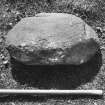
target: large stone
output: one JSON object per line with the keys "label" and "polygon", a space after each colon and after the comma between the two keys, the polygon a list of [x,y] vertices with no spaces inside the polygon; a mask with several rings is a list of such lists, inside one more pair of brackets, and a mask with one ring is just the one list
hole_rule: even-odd
{"label": "large stone", "polygon": [[75,16],[71,14],[61,13],[42,13],[38,14],[34,17],[30,17],[22,19],[8,34],[6,40],[6,42],[7,48],[12,58],[16,59],[16,60],[28,65],[33,65],[46,64],[44,65],[51,64],[49,65],[58,64],[69,64],[78,65],[86,62],[93,57],[96,52],[97,52],[99,48],[98,39],[96,32],[80,18]]}

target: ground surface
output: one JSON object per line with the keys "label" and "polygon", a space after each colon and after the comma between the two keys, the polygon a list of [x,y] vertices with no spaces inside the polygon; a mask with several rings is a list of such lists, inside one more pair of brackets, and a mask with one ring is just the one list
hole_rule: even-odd
{"label": "ground surface", "polygon": [[[45,87],[50,88],[54,88],[54,85],[58,86],[56,87],[79,89],[101,89],[105,90],[105,22],[105,18],[104,14],[105,10],[105,6],[103,8],[104,0],[93,0],[93,4],[90,0],[86,0],[84,1],[89,1],[90,4],[87,3],[86,6],[84,4],[83,0],[75,2],[74,3],[73,7],[69,1],[73,1],[71,0],[41,0],[35,0],[37,1],[31,0],[24,0],[21,2],[22,0],[0,0],[0,88],[19,88],[23,89],[30,88],[37,88],[41,85],[43,85],[39,88]],[[33,80],[35,76],[34,74],[33,76],[33,67],[25,67],[17,62],[10,64],[10,57],[8,52],[5,48],[5,38],[9,30],[12,29],[15,24],[23,18],[26,17],[33,16],[37,13],[39,13],[40,12],[62,12],[71,13],[76,15],[82,18],[90,25],[95,29],[99,36],[102,56],[102,60],[101,57],[100,51],[86,64],[80,65],[82,66],[77,67],[71,66],[72,72],[69,72],[73,74],[69,80],[65,83],[66,79],[63,77],[67,76],[68,72],[65,74],[63,73],[58,73],[54,67],[55,71],[53,74],[55,73],[54,79],[51,80],[53,81],[48,81],[46,82],[47,79],[43,80],[44,81],[39,80],[40,84],[35,84]],[[56,96],[53,97],[49,96],[38,97],[32,96],[9,96],[5,98],[0,98],[0,105],[104,105],[105,103],[105,95],[102,97],[90,97],[84,96],[86,97],[74,96],[64,97],[63,95],[62,97]],[[43,77],[42,78],[46,77],[46,72],[50,73],[49,71],[49,67],[47,67],[47,69]],[[62,82],[60,85],[59,83],[62,79],[64,85],[64,82],[66,87],[62,87]],[[96,7],[91,5],[96,3],[96,1],[98,1],[97,9]],[[77,80],[75,75],[78,75],[79,72],[81,74],[77,77],[81,79]],[[67,83],[71,83],[71,86],[67,85]],[[88,6],[88,5],[91,6],[86,9],[85,7]],[[59,78],[56,77],[60,77],[58,81],[54,81],[58,79]],[[93,10],[93,13],[88,11]],[[55,83],[56,84],[51,84],[51,82]],[[44,84],[48,83],[48,85],[47,86]],[[30,69],[30,71],[24,71],[27,70]],[[74,69],[78,70],[74,72]],[[82,6],[79,4],[83,3]],[[16,66],[10,67],[13,65],[12,64]],[[24,77],[22,77],[23,75],[24,73]],[[54,77],[50,77],[48,78],[52,78]]]}

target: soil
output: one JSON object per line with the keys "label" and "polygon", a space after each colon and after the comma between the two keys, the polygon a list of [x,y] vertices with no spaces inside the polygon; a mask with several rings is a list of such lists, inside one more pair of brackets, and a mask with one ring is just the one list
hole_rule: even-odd
{"label": "soil", "polygon": [[[95,13],[86,12],[88,11],[80,9],[72,6],[72,9],[66,2],[66,6],[59,3],[54,3],[58,0],[51,1],[53,0],[23,0],[17,1],[19,0],[0,0],[0,88],[11,89],[43,89],[57,89],[55,88],[62,89],[100,89],[105,90],[105,23],[105,16],[101,15],[103,11],[102,8],[99,12],[98,17]],[[9,30],[13,28],[17,22],[19,22],[22,18],[26,17],[35,16],[36,13],[40,13],[41,12],[62,12],[71,13],[82,18],[88,24],[98,33],[98,36],[100,40],[100,49],[92,59],[86,63],[82,65],[76,67],[72,65],[67,67],[61,66],[52,67],[46,66],[39,67],[28,66],[21,64],[13,59],[10,59],[10,55],[5,47],[5,39],[7,34]],[[0,103],[0,105],[104,105],[105,103],[105,95],[104,93],[102,97],[96,96],[63,96],[65,95],[59,96],[43,96],[13,95],[5,96],[4,98],[1,94]],[[62,69],[66,68],[66,72]],[[38,70],[33,70],[36,68],[38,68]]]}

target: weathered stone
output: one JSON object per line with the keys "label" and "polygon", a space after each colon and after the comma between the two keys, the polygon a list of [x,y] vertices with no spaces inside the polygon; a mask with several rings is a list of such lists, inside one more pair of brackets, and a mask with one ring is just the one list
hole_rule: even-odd
{"label": "weathered stone", "polygon": [[10,53],[11,57],[23,63],[28,65],[47,64],[71,64],[78,65],[86,62],[97,52],[99,48],[98,39],[97,35],[93,29],[89,26],[81,19],[71,14],[59,13],[42,13],[38,14],[34,17],[30,17],[22,19],[12,30],[8,33],[6,41],[7,48]]}

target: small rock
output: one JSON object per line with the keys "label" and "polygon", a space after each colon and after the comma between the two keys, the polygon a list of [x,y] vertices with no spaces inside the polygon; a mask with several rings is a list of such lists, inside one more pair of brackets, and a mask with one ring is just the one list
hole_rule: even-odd
{"label": "small rock", "polygon": [[8,60],[4,61],[3,60],[3,64],[7,64],[8,62]]}
{"label": "small rock", "polygon": [[14,24],[10,23],[8,24],[11,26]]}
{"label": "small rock", "polygon": [[28,17],[23,19],[9,32],[7,36],[6,41],[7,48],[12,58],[16,59],[16,60],[28,65],[47,64],[69,64],[78,65],[87,62],[99,49],[98,38],[96,32],[80,18],[75,16],[71,14],[61,13],[42,13],[38,14],[34,17]]}

